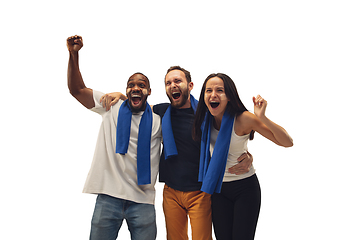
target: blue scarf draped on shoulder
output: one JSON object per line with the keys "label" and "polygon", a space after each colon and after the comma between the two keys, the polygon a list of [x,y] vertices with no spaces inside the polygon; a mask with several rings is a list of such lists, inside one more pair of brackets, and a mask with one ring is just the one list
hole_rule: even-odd
{"label": "blue scarf draped on shoulder", "polygon": [[200,165],[199,168],[199,182],[202,182],[202,186],[201,191],[211,194],[215,193],[220,193],[223,179],[225,171],[233,127],[234,120],[234,116],[227,111],[225,111],[222,120],[220,129],[214,148],[212,156],[210,156],[211,129],[213,122],[213,117],[208,111],[206,114],[203,122],[201,128],[202,132],[201,143]]}
{"label": "blue scarf draped on shoulder", "polygon": [[[172,129],[171,118],[171,108],[172,108],[171,104],[170,104],[165,113],[162,119],[162,129],[163,141],[165,158],[166,159],[170,158],[169,157],[178,155],[173,133]],[[190,95],[191,105],[195,114],[197,106],[198,102],[192,95]]]}
{"label": "blue scarf draped on shoulder", "polygon": [[[138,134],[137,155],[137,175],[138,185],[143,185],[151,183],[151,170],[150,151],[151,143],[152,125],[153,117],[151,108],[147,102],[146,104],[146,108],[143,114],[140,122]],[[130,137],[132,114],[129,104],[127,99],[122,104],[119,110],[117,126],[116,143],[116,153],[124,155],[126,154],[128,149]]]}

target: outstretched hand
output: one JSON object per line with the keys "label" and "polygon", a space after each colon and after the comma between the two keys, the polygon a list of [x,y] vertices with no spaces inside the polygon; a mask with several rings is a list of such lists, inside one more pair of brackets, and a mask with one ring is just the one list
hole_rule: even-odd
{"label": "outstretched hand", "polygon": [[267,101],[264,99],[259,95],[256,96],[258,97],[253,97],[254,109],[254,113],[257,117],[261,118],[261,117],[265,116],[265,113],[267,105]]}
{"label": "outstretched hand", "polygon": [[70,53],[71,52],[78,52],[83,46],[83,41],[81,36],[75,35],[76,36],[72,36],[68,38],[67,39],[67,47]]}

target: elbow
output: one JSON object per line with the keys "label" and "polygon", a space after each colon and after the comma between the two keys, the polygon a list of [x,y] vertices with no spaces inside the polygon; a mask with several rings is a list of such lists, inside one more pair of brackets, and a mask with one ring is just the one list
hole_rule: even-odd
{"label": "elbow", "polygon": [[278,143],[277,145],[285,148],[289,148],[293,146],[293,145],[292,141],[291,143]]}
{"label": "elbow", "polygon": [[279,146],[283,147],[288,148],[293,146],[293,139],[290,137],[286,139],[283,139],[282,141],[278,141],[275,143]]}
{"label": "elbow", "polygon": [[77,89],[75,89],[69,88],[69,93],[75,98],[77,98],[78,94],[79,96],[80,91]]}
{"label": "elbow", "polygon": [[73,91],[70,90],[69,92],[71,95],[72,96],[75,98],[76,98],[77,94]]}
{"label": "elbow", "polygon": [[69,88],[69,93],[74,97],[76,95],[74,91],[70,89]]}
{"label": "elbow", "polygon": [[283,147],[288,148],[293,146],[293,140],[290,138],[288,143],[284,144]]}

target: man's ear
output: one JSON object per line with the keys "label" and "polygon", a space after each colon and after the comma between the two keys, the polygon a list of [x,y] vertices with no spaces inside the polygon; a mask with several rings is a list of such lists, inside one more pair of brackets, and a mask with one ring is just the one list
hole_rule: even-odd
{"label": "man's ear", "polygon": [[151,95],[151,88],[149,88],[148,91],[148,95]]}
{"label": "man's ear", "polygon": [[189,86],[189,91],[191,91],[192,90],[194,86],[193,82],[191,82],[187,85]]}

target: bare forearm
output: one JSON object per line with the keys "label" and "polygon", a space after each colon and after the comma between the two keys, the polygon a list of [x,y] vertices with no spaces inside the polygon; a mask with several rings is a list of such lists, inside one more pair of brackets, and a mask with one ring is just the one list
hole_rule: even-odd
{"label": "bare forearm", "polygon": [[74,96],[78,94],[81,90],[82,89],[86,88],[82,78],[81,73],[79,69],[79,56],[78,52],[74,52],[69,54],[68,72],[67,76],[68,80],[68,86],[70,93]]}
{"label": "bare forearm", "polygon": [[285,147],[289,147],[293,146],[293,140],[291,137],[284,128],[283,128],[269,119],[265,116],[262,116],[260,119],[270,130],[273,134],[275,138],[278,142],[278,144]]}
{"label": "bare forearm", "polygon": [[70,53],[68,67],[68,71],[67,76],[68,80],[68,87],[71,95],[75,98],[84,106],[89,109],[93,108],[95,105],[92,95],[92,89],[86,87],[86,86],[83,80],[79,67],[79,57],[78,52],[68,52]]}

